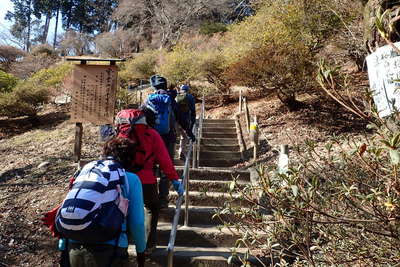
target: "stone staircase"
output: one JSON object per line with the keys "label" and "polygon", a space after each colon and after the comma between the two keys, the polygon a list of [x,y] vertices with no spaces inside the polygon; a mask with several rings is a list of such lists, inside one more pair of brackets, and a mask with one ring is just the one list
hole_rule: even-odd
{"label": "stone staircase", "polygon": [[241,158],[236,129],[234,120],[230,119],[204,119],[203,124],[202,137],[200,141],[201,146],[200,151],[200,158],[199,167],[231,167],[240,162]]}
{"label": "stone staircase", "polygon": [[[241,266],[227,263],[227,259],[231,256],[231,248],[235,246],[238,235],[224,228],[220,219],[212,217],[217,209],[223,206],[224,202],[230,199],[228,191],[229,183],[232,179],[232,175],[239,178],[242,186],[249,182],[250,176],[248,172],[236,172],[228,170],[204,169],[193,169],[190,173],[190,182],[189,227],[183,226],[184,214],[184,208],[181,212],[180,222],[176,238],[174,254],[174,266],[179,267],[186,267]],[[171,225],[175,210],[175,204],[177,197],[177,193],[170,191],[170,204],[169,208],[161,211],[158,229],[158,244],[157,249],[151,256],[151,260],[147,262],[147,266],[166,266],[167,247],[170,235]],[[239,199],[235,199],[234,203],[238,205],[244,205]],[[230,218],[223,218],[227,220]]]}
{"label": "stone staircase", "polygon": [[[210,267],[241,266],[239,262],[228,264],[227,260],[232,255],[231,248],[235,247],[235,243],[238,238],[238,234],[225,228],[219,218],[213,217],[217,209],[223,207],[226,201],[230,201],[246,209],[246,203],[233,194],[234,200],[232,201],[229,192],[229,184],[234,177],[238,177],[240,186],[244,186],[250,182],[250,174],[246,171],[237,171],[228,168],[240,162],[241,159],[234,120],[215,120],[205,119],[203,126],[203,137],[200,141],[201,147],[199,169],[190,169],[189,212],[189,226],[183,226],[184,214],[184,205],[182,206],[181,215],[176,238],[174,254],[174,267]],[[170,204],[169,208],[161,211],[158,228],[158,245],[156,251],[151,255],[150,260],[146,262],[146,267],[167,266],[167,247],[170,235],[171,225],[175,211],[175,205],[177,198],[177,194],[170,190]],[[183,161],[175,159],[178,171],[182,174]],[[130,249],[131,255],[135,250]],[[222,218],[228,221],[229,218]]]}

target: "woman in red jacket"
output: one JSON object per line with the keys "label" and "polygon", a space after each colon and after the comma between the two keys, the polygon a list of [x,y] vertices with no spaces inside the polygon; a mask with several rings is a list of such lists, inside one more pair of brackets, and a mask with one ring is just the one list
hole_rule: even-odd
{"label": "woman in red jacket", "polygon": [[119,131],[118,136],[129,138],[132,138],[131,134],[134,134],[133,138],[136,139],[139,146],[138,150],[141,151],[141,155],[136,154],[136,160],[141,161],[134,164],[142,166],[135,172],[139,177],[142,183],[144,203],[145,207],[150,211],[151,215],[150,230],[147,242],[147,246],[146,250],[147,254],[152,253],[157,244],[157,238],[156,236],[160,205],[157,183],[157,179],[154,173],[154,168],[157,163],[163,172],[171,181],[178,194],[182,195],[184,192],[183,184],[180,180],[166,147],[161,137],[157,131],[150,127],[154,126],[155,116],[151,110],[144,107],[139,111],[134,112],[141,112],[145,117],[137,120],[134,124],[134,131],[128,130],[123,130]]}

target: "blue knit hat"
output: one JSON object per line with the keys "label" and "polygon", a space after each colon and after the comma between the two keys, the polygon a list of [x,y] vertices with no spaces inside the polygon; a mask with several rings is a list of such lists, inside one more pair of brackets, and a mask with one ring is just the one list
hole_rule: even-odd
{"label": "blue knit hat", "polygon": [[166,78],[163,77],[159,75],[154,75],[150,77],[150,82],[151,86],[155,88],[156,89],[162,89],[166,90],[167,88],[167,82]]}
{"label": "blue knit hat", "polygon": [[181,85],[180,89],[184,91],[188,91],[190,89],[189,85],[183,84],[185,85]]}

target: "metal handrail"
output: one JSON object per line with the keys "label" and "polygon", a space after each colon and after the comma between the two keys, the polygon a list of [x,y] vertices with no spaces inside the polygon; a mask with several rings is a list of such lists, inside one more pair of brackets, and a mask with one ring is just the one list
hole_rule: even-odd
{"label": "metal handrail", "polygon": [[[182,202],[184,196],[178,196],[177,202],[171,230],[170,237],[167,249],[167,267],[173,267],[173,258],[175,242],[177,230],[181,209]],[[185,158],[185,162],[183,174],[183,181],[185,189],[185,226],[187,223],[188,212],[189,196],[189,185],[190,159],[193,149],[193,143],[194,142],[190,141],[189,146],[189,150]]]}

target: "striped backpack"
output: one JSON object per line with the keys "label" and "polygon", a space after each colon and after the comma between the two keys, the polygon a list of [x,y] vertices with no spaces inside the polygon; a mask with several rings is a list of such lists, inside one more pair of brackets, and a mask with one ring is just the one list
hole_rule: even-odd
{"label": "striped backpack", "polygon": [[83,243],[95,243],[108,241],[117,238],[121,232],[122,224],[127,214],[128,204],[128,200],[123,197],[121,185],[125,184],[127,189],[127,184],[125,171],[118,162],[110,159],[93,161],[85,165],[76,176],[71,188],[61,206],[56,217],[56,227],[62,236]]}

